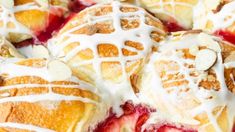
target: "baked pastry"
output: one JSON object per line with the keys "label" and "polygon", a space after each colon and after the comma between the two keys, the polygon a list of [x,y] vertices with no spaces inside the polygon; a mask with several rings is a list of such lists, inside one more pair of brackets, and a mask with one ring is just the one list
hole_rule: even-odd
{"label": "baked pastry", "polygon": [[47,0],[15,0],[14,3],[14,14],[16,18],[16,20],[31,30],[34,35],[35,36],[41,41],[46,42],[52,35],[53,31],[58,29],[64,22],[64,13],[68,10],[65,6],[67,5],[67,3],[60,0],[51,0],[53,1]]}
{"label": "baked pastry", "polygon": [[100,97],[97,92],[95,94],[96,89],[88,85],[81,82],[73,76],[70,69],[62,62],[57,60],[33,59],[1,59],[0,62],[0,113],[0,131],[5,132],[12,131],[16,132],[41,131],[55,131],[59,132],[72,131],[76,131],[80,132],[88,130],[88,127],[95,124],[102,114],[98,112],[100,109]]}
{"label": "baked pastry", "polygon": [[[1,11],[0,12],[1,15],[0,20],[0,25],[1,31],[2,29],[1,35],[7,37],[8,40],[14,43],[18,43],[25,40],[29,39],[33,37],[36,39],[36,35],[40,41],[45,41],[46,36],[47,38],[51,37],[51,33],[56,29],[60,27],[60,25],[64,23],[64,14],[67,10],[67,8],[65,8],[66,3],[62,2],[58,0],[49,1],[45,0],[10,0],[6,1],[1,1],[0,4]],[[53,21],[53,27],[51,24]],[[42,31],[44,35],[40,35],[42,34]]]}
{"label": "baked pastry", "polygon": [[[196,4],[197,4],[198,0],[118,0],[125,3],[129,3],[137,5],[142,7],[146,9],[152,13],[158,18],[164,22],[169,31],[174,32],[172,31],[177,31],[187,29],[191,29],[193,26],[193,9]],[[94,2],[99,3],[105,3],[110,2],[115,0],[94,0]]]}
{"label": "baked pastry", "polygon": [[0,35],[4,36],[5,37],[9,40],[13,42],[13,41],[16,42],[27,39],[31,37],[32,37],[30,30],[26,27],[16,20],[14,13],[13,6],[14,8],[14,1],[12,0],[8,0],[10,1],[1,1],[0,6],[0,31],[1,29]]}
{"label": "baked pastry", "polygon": [[93,6],[91,5],[97,4],[92,0],[68,0],[69,2],[68,3],[68,7],[71,12],[77,13],[88,7]]}
{"label": "baked pastry", "polygon": [[201,0],[195,8],[194,15],[194,29],[202,29],[210,33],[212,33],[223,38],[224,39],[230,42],[235,44],[235,11],[234,7],[235,5],[235,1],[231,0],[215,0],[217,1],[211,0]]}
{"label": "baked pastry", "polygon": [[234,55],[235,51],[235,47],[227,42],[222,41],[215,37],[206,34],[200,31],[191,31],[187,32],[177,32],[171,35],[168,40],[165,41],[159,46],[159,50],[152,55],[150,61],[144,70],[142,76],[140,76],[136,84],[139,89],[140,87],[140,95],[144,96],[146,100],[145,102],[156,108],[158,112],[163,113],[162,115],[167,115],[169,121],[175,122],[177,124],[184,124],[189,125],[196,130],[205,132],[220,131],[226,132],[231,131],[235,121],[235,87],[234,76],[235,78],[234,69],[235,59]]}
{"label": "baked pastry", "polygon": [[0,36],[0,57],[8,58],[15,57],[19,58],[23,58],[23,56],[19,53],[18,52],[13,45],[4,38],[5,37]]}
{"label": "baked pastry", "polygon": [[123,114],[119,115],[115,115],[117,114],[111,111],[108,115],[106,119],[98,124],[93,131],[94,132],[140,132],[143,130],[142,128],[144,125],[147,119],[150,117],[151,113],[155,111],[155,110],[145,105],[139,104],[138,105],[132,103],[134,102],[128,101],[122,105],[121,104],[121,108],[123,112]]}
{"label": "baked pastry", "polygon": [[171,31],[180,30],[180,26],[181,28],[182,29],[191,29],[193,25],[193,9],[196,4],[197,4],[198,0],[139,0],[139,4],[151,12],[157,17],[166,23],[169,27],[168,29]]}
{"label": "baked pastry", "polygon": [[66,62],[71,68],[74,74],[80,79],[97,86],[101,86],[112,93],[121,92],[120,88],[129,88],[130,75],[131,76],[137,72],[142,68],[151,52],[153,47],[165,37],[166,33],[162,24],[157,18],[155,18],[146,12],[141,8],[135,6],[123,4],[116,2],[109,4],[102,4],[93,6],[82,11],[75,16],[58,32],[57,36],[50,40],[48,47],[54,57],[56,57]]}

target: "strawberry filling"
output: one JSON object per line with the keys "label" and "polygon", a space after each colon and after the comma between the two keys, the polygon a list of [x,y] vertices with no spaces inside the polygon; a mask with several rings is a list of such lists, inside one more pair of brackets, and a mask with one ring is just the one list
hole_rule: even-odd
{"label": "strawberry filling", "polygon": [[47,42],[47,40],[51,38],[53,34],[53,32],[57,31],[64,25],[67,20],[63,16],[59,16],[54,14],[50,14],[49,16],[48,25],[43,31],[35,32],[36,38],[34,38],[22,41],[22,42],[17,43],[13,44],[18,48],[26,46],[33,44],[41,44],[45,42]]}
{"label": "strawberry filling", "polygon": [[187,30],[185,29],[176,22],[164,21],[163,23],[166,27],[169,32],[174,32],[178,31]]}
{"label": "strawberry filling", "polygon": [[175,125],[167,124],[161,124],[160,126],[158,125],[152,125],[148,127],[148,128],[143,131],[146,132],[196,132],[198,131],[190,129],[183,127],[185,126],[176,127]]}
{"label": "strawberry filling", "polygon": [[[143,129],[143,125],[145,125],[147,120],[149,119],[151,113],[156,111],[144,105],[134,105],[134,104],[130,102],[126,102],[125,104],[121,106],[122,109],[124,113],[119,117],[117,117],[115,113],[110,112],[109,116],[103,122],[99,123],[94,131],[95,132],[124,132],[128,131],[135,132],[141,132],[142,130]],[[177,127],[168,123],[160,123],[156,124],[149,124],[151,125],[147,126],[148,128],[143,130],[145,132],[197,132],[196,130],[192,130],[187,128],[183,126]]]}
{"label": "strawberry filling", "polygon": [[70,11],[68,17],[66,17],[63,15],[63,11],[57,8],[53,8],[50,10],[49,19],[47,25],[43,31],[35,31],[36,38],[29,39],[18,43],[13,44],[18,48],[34,44],[41,44],[47,42],[47,40],[51,38],[52,37],[54,32],[58,32],[69,20],[75,16],[75,12],[78,12],[82,10],[87,7],[89,6],[84,4],[78,0],[71,0],[70,4],[69,2],[69,7]]}
{"label": "strawberry filling", "polygon": [[233,126],[232,132],[235,132],[235,123]]}
{"label": "strawberry filling", "polygon": [[65,22],[65,18],[61,16],[62,17],[52,14],[50,14],[49,17],[49,23],[45,30],[41,32],[37,35],[37,39],[42,42],[46,42],[47,40],[51,38],[54,31],[58,31],[64,23]]}
{"label": "strawberry filling", "polygon": [[235,33],[230,32],[225,30],[219,30],[214,33],[214,34],[221,37],[225,40],[234,44],[235,44]]}
{"label": "strawberry filling", "polygon": [[71,12],[77,12],[75,13],[79,12],[84,9],[95,4],[92,0],[69,0],[69,2],[68,7]]}
{"label": "strawberry filling", "polygon": [[147,120],[149,117],[151,112],[155,111],[151,109],[146,106],[140,105],[136,105],[136,107],[133,103],[129,102],[126,102],[125,104],[121,106],[122,109],[124,113],[119,117],[115,116],[117,115],[111,112],[106,120],[98,124],[94,132],[116,132],[131,131],[140,132],[143,125]]}

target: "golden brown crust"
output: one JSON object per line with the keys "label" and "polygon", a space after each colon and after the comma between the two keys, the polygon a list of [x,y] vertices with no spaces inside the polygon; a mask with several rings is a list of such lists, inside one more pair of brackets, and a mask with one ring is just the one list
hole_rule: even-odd
{"label": "golden brown crust", "polygon": [[[232,100],[223,100],[225,103],[220,103],[221,94],[228,94],[232,99],[235,95],[235,87],[234,83],[235,73],[235,68],[224,66],[230,62],[234,63],[235,59],[234,54],[235,46],[223,41],[218,40],[218,38],[215,38],[211,41],[200,36],[203,33],[184,33],[180,32],[177,36],[175,32],[175,37],[170,37],[170,40],[165,43],[167,46],[162,45],[165,49],[161,49],[160,53],[156,53],[151,62],[154,66],[154,73],[144,73],[143,75],[137,77],[137,81],[133,81],[134,87],[147,96],[152,97],[149,99],[154,99],[154,96],[161,95],[155,99],[158,99],[156,106],[160,109],[167,109],[168,105],[177,111],[179,108],[183,113],[183,117],[192,116],[192,120],[199,121],[198,129],[206,132],[215,131],[219,129],[223,131],[230,131],[233,122],[228,119],[235,118],[230,116],[234,116],[234,112],[230,111],[232,106],[231,107]],[[199,52],[209,48],[211,50],[215,50],[216,53],[220,52],[221,54],[222,60],[219,59],[219,54],[215,63],[206,70],[202,71],[197,69],[196,64],[197,64],[196,59]],[[159,75],[160,84],[155,80],[150,80],[155,72],[158,77]],[[192,115],[186,112],[195,110],[198,114]],[[219,71],[216,65],[225,70]],[[219,45],[221,52],[217,49],[216,43]],[[211,101],[210,105],[213,104],[213,107],[205,104]],[[210,59],[209,56],[204,56],[205,59]],[[197,48],[192,45],[198,43]],[[161,106],[161,103],[165,103],[166,105]],[[157,85],[152,85],[153,81]],[[221,87],[221,86],[225,83],[225,87]],[[224,91],[226,85],[228,89]],[[175,112],[181,116],[180,112]],[[162,87],[165,92],[160,90]],[[210,46],[208,43],[214,44]],[[173,97],[177,95],[177,99]],[[212,111],[212,115],[210,115],[211,109]],[[173,101],[170,100],[172,96]],[[214,118],[216,121],[212,122]],[[159,92],[157,93],[151,93],[153,92]],[[171,115],[171,112],[167,113]]]}
{"label": "golden brown crust", "polygon": [[[25,10],[21,11],[15,12],[15,16],[17,20],[18,21],[33,31],[39,31],[43,30],[47,26],[49,18],[49,12],[47,11],[48,9],[44,11],[43,10],[39,10],[39,8],[43,8],[38,5],[38,9]],[[16,0],[14,1],[15,6],[20,6],[30,3],[35,3],[33,4],[37,5],[37,2],[33,0]]]}
{"label": "golden brown crust", "polygon": [[[0,124],[8,122],[21,124],[26,125],[32,125],[40,128],[44,128],[61,132],[67,131],[84,130],[88,125],[91,118],[97,111],[95,102],[99,103],[100,97],[94,93],[83,87],[77,82],[67,81],[56,81],[50,82],[40,77],[36,76],[28,76],[10,77],[7,73],[3,74],[0,74],[1,79],[0,86],[1,86],[0,91],[0,109]],[[16,64],[28,67],[41,68],[45,67],[46,60],[40,59],[28,59],[17,62]],[[51,94],[51,92],[57,96],[72,96],[81,99],[65,100],[55,100],[52,94],[49,101],[47,97],[47,94]],[[0,131],[16,131],[23,132],[24,130],[13,126],[11,127],[1,127]],[[32,96],[28,100],[16,101],[11,99],[25,97],[27,96]],[[38,101],[34,101],[34,97],[39,96],[45,96],[45,99],[39,99]],[[77,123],[83,122],[82,128],[78,128]],[[82,99],[87,99],[94,101],[92,102],[87,102]],[[5,102],[2,102],[3,99],[10,100]],[[28,131],[26,127],[24,131]]]}
{"label": "golden brown crust", "polygon": [[146,9],[153,13],[154,14],[160,19],[164,21],[173,23],[178,24],[184,28],[188,29],[192,28],[193,22],[193,6],[195,6],[197,4],[198,0],[171,0],[173,1],[165,0],[140,0],[140,4]]}
{"label": "golden brown crust", "polygon": [[[64,36],[62,35],[71,30],[73,30],[71,34],[78,35],[86,35],[91,36],[101,34],[105,35],[111,34],[115,32],[114,23],[112,18],[107,20],[106,19],[102,20],[102,18],[97,18],[98,21],[95,21],[96,17],[103,17],[113,14],[112,4],[108,4],[91,7],[84,10],[77,14],[61,29],[57,35],[59,39],[63,40],[55,44],[55,46],[58,45],[58,46],[70,39],[68,36]],[[120,61],[114,59],[121,56],[125,57],[129,57],[138,55],[143,51],[145,50],[143,44],[138,41],[129,40],[127,35],[127,41],[123,42],[126,47],[121,48],[116,44],[119,42],[107,43],[102,43],[102,37],[100,38],[100,42],[97,46],[97,51],[98,56],[101,61],[101,74],[103,79],[113,82],[120,82],[123,75],[122,70],[122,65]],[[95,70],[91,63],[82,65],[77,67],[72,66],[83,62],[96,60],[96,50],[89,48],[87,48],[77,52],[75,56],[68,60],[68,63],[71,67],[74,73],[82,80],[87,81],[91,83],[94,82],[94,77],[91,75],[94,74]],[[129,16],[120,18],[120,27],[125,31],[137,29],[140,25],[141,21],[141,18],[134,15],[137,11],[142,10],[140,8],[123,4],[119,7],[121,12],[129,13],[133,13],[133,16]],[[153,42],[159,42],[164,39],[165,35],[166,35],[164,27],[160,21],[149,14],[145,12],[145,24],[149,26],[153,26],[153,28],[158,29],[163,32],[153,30],[150,34],[150,38],[151,38]],[[146,56],[144,57],[129,61],[125,63],[125,72],[131,73],[137,73],[141,68],[145,62]],[[68,43],[63,49],[65,55],[69,54],[72,50],[81,46],[79,41]],[[111,57],[115,60],[105,61],[101,60]],[[134,49],[135,51],[130,50],[129,47]],[[77,27],[76,31],[73,29]],[[60,35],[64,38],[61,39]],[[93,45],[88,43],[87,45]]]}
{"label": "golden brown crust", "polygon": [[5,37],[0,36],[0,56],[3,57],[7,58],[16,57],[22,58],[23,56],[18,53],[18,52],[13,45],[4,38]]}
{"label": "golden brown crust", "polygon": [[[163,85],[165,85],[166,89],[170,84],[169,88],[178,84],[179,85],[189,84],[188,83],[186,80],[182,80],[179,82],[173,82],[169,84],[167,83],[165,84],[164,82],[166,82],[173,79],[172,78],[173,75],[175,80],[180,79],[186,78],[180,74],[174,75],[176,74],[170,74],[166,75],[165,73],[168,71],[177,71],[180,69],[180,65],[178,65],[176,61],[167,61],[163,60],[159,61],[158,61],[155,63],[157,71],[158,71],[161,78],[165,78],[166,79],[165,81],[163,80]],[[215,72],[213,69],[209,69],[207,73],[207,78],[204,79],[199,82],[199,86],[201,87],[210,90],[208,89],[214,88],[214,90],[219,90],[220,84],[218,80],[216,78]],[[232,45],[225,42],[220,41],[219,43],[222,51],[221,50],[223,60],[231,54],[231,53],[235,51],[235,47]],[[234,77],[235,77],[232,71],[235,69],[233,68],[226,69],[225,67],[225,72],[224,74],[225,78],[228,82],[227,85],[231,91],[234,91],[234,85],[228,80],[232,81],[231,80],[230,74],[232,73]],[[190,54],[189,49],[181,49],[176,51],[179,52],[183,54],[182,58],[184,59],[188,59],[195,60],[195,55]],[[199,75],[201,73],[191,73],[191,77],[195,77]],[[186,67],[191,68],[195,68],[195,65],[185,65]],[[199,50],[200,50],[207,48],[203,46],[199,46]]]}

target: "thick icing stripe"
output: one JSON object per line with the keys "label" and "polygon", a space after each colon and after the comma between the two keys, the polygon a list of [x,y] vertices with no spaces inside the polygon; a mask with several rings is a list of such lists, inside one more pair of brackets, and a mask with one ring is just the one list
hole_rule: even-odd
{"label": "thick icing stripe", "polygon": [[0,103],[15,102],[34,102],[50,100],[51,101],[80,101],[85,103],[89,103],[96,104],[98,103],[90,99],[86,98],[79,97],[75,96],[67,96],[59,94],[51,93],[47,93],[49,94],[33,95],[21,96],[9,97],[0,99]]}
{"label": "thick icing stripe", "polygon": [[56,131],[52,130],[36,126],[32,125],[21,124],[19,123],[5,122],[7,123],[0,123],[0,127],[6,127],[20,129],[33,131],[38,132],[54,132]]}

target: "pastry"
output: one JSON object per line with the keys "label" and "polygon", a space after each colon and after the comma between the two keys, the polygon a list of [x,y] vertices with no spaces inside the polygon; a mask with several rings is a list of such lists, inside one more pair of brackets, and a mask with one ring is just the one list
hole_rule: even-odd
{"label": "pastry", "polygon": [[146,12],[141,8],[135,6],[123,4],[116,2],[109,4],[102,4],[93,6],[82,11],[75,16],[58,32],[57,36],[50,40],[48,44],[48,47],[53,56],[66,62],[71,68],[74,74],[80,79],[90,83],[96,86],[101,86],[113,94],[123,93],[122,89],[130,88],[130,77],[138,72],[142,68],[151,52],[153,47],[157,45],[165,37],[166,33],[162,24],[157,18],[155,18]]}
{"label": "pastry", "polygon": [[97,125],[95,129],[92,131],[97,132],[139,132],[142,130],[142,126],[145,124],[146,120],[150,117],[151,113],[155,111],[155,110],[145,105],[138,104],[138,105],[133,104],[131,101],[127,101],[125,104],[121,105],[122,111],[123,109],[123,114],[121,115],[117,115],[111,111],[106,119],[98,124]]}
{"label": "pastry", "polygon": [[[38,39],[41,41],[45,41],[45,36],[50,37],[53,30],[60,27],[60,25],[64,23],[64,13],[68,10],[65,3],[58,0],[49,1],[45,0],[11,0],[5,1],[1,0],[0,3],[0,9],[1,7],[0,14],[1,14],[0,21],[0,27],[2,31],[0,35],[4,36],[10,41],[14,43],[18,43],[31,38]],[[54,25],[52,26],[51,24],[53,21]],[[41,35],[43,31],[44,35]]]}
{"label": "pastry", "polygon": [[191,126],[196,130],[205,132],[218,131],[226,132],[231,131],[235,121],[235,109],[234,105],[235,101],[234,63],[234,58],[235,46],[234,46],[227,42],[222,41],[216,37],[208,35],[200,31],[190,31],[188,32],[177,32],[172,34],[167,40],[160,44],[158,52],[156,52],[151,56],[150,61],[144,70],[142,76],[140,76],[136,84],[139,89],[140,87],[140,94],[146,97],[146,102],[158,110],[158,112],[162,112],[166,119],[177,124],[185,124]]}
{"label": "pastry", "polygon": [[72,131],[87,131],[89,127],[95,124],[97,115],[100,119],[101,114],[97,112],[100,110],[100,96],[95,92],[95,88],[81,82],[72,75],[71,71],[63,62],[56,60],[34,59],[1,59],[0,62],[0,113],[0,132],[6,132],[13,131],[17,132],[40,131],[55,131],[59,132]]}
{"label": "pastry", "polygon": [[60,0],[51,0],[53,1],[45,0],[15,0],[14,3],[14,14],[16,18],[16,20],[31,30],[34,36],[35,37],[41,41],[46,42],[52,35],[53,31],[59,28],[64,22],[64,13],[68,10],[66,6],[69,3],[63,2]]}
{"label": "pastry", "polygon": [[[196,5],[198,1],[199,0],[118,0],[125,3],[129,3],[137,5],[144,8],[149,11],[153,14],[158,18],[164,22],[169,31],[177,31],[187,29],[191,29],[193,25],[193,10]],[[94,2],[99,3],[105,3],[110,2],[115,0],[94,0]]]}
{"label": "pastry", "polygon": [[195,8],[194,15],[194,29],[202,29],[208,32],[216,35],[219,36],[225,40],[235,44],[235,12],[234,5],[235,7],[235,1],[231,0],[218,0],[214,1],[210,0],[201,0]]}
{"label": "pastry", "polygon": [[140,5],[145,8],[151,12],[157,17],[162,20],[169,26],[169,30],[172,31],[179,30],[181,26],[181,29],[188,29],[192,28],[193,22],[193,9],[196,4],[197,4],[198,0],[139,0]]}
{"label": "pastry", "polygon": [[4,36],[5,37],[9,40],[13,42],[16,42],[27,39],[32,37],[31,31],[26,27],[18,21],[17,20],[15,17],[14,12],[14,1],[12,0],[8,0],[10,1],[6,2],[2,0],[1,2],[0,0],[0,28],[1,32],[0,35]]}
{"label": "pastry", "polygon": [[19,53],[18,52],[13,45],[4,38],[5,37],[0,36],[0,57],[8,58],[15,57],[19,58],[23,58],[23,56]]}
{"label": "pastry", "polygon": [[215,132],[235,132],[235,48],[233,44],[234,16],[234,0],[117,0],[4,0],[0,0],[0,128],[0,132],[88,132]]}

